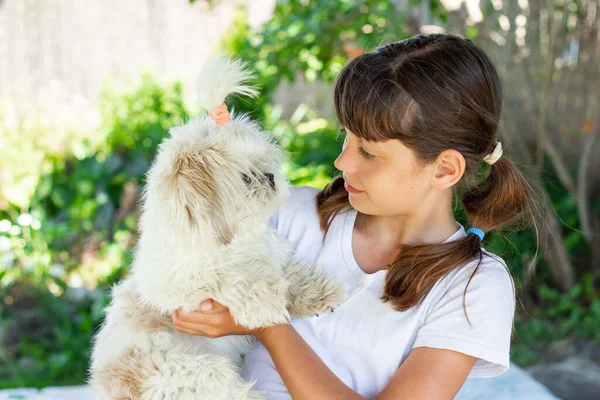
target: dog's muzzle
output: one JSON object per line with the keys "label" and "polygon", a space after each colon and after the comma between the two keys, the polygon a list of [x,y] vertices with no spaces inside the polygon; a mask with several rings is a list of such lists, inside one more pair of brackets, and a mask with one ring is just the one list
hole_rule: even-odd
{"label": "dog's muzzle", "polygon": [[[276,187],[274,174],[270,173],[264,173],[262,176],[261,182],[268,182],[272,190],[275,191]],[[252,179],[247,175],[242,173],[242,177],[244,181],[247,185],[251,185],[252,183]],[[252,174],[257,178],[258,178],[257,174]]]}
{"label": "dog's muzzle", "polygon": [[272,189],[275,190],[275,185],[274,174],[270,173],[265,173],[264,175],[266,179],[269,183]]}

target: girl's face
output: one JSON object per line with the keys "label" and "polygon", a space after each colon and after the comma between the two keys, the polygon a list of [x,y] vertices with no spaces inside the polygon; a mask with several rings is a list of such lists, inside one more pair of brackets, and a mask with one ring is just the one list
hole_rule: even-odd
{"label": "girl's face", "polygon": [[346,135],[341,153],[334,163],[335,167],[343,172],[346,188],[349,193],[349,202],[358,211],[364,214],[385,216],[394,215],[408,215],[417,210],[432,189],[427,173],[427,167],[419,164],[413,152],[398,140],[389,140],[381,142],[370,142],[356,136],[346,129]]}

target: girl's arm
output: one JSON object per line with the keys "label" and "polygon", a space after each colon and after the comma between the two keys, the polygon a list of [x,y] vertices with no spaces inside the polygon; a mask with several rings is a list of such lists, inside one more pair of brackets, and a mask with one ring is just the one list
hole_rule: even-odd
{"label": "girl's arm", "polygon": [[476,358],[462,353],[450,350],[426,347],[418,347],[413,349],[407,358],[401,365],[384,390],[377,396],[377,400],[413,399],[426,400],[436,400],[453,399],[463,385],[475,363]]}
{"label": "girl's arm", "polygon": [[[175,311],[172,315],[174,324],[179,331],[191,334],[213,337],[229,335],[254,335],[265,346],[288,390],[294,399],[364,399],[360,395],[350,389],[330,370],[294,329],[291,325],[279,325],[251,330],[235,324],[227,308],[213,300],[202,302],[201,310],[186,314]],[[453,399],[465,381],[477,358],[462,353],[444,349],[419,347],[414,349],[400,367],[388,385],[375,399],[382,400],[403,398],[434,399]]]}
{"label": "girl's arm", "polygon": [[349,388],[330,370],[295,330],[291,325],[277,325],[265,329],[256,335],[258,339],[268,351],[280,375],[293,399],[365,399]]}
{"label": "girl's arm", "polygon": [[[291,325],[278,325],[267,329],[256,336],[269,352],[277,369],[293,399],[364,399],[360,395],[350,389],[323,363]],[[398,370],[388,385],[375,399],[380,400],[411,399],[430,400],[453,399],[463,385],[477,358],[454,351],[443,349],[420,347],[413,350]]]}
{"label": "girl's arm", "polygon": [[186,314],[176,311],[172,313],[172,319],[178,331],[186,333],[211,337],[218,337],[228,335],[254,335],[267,349],[277,369],[293,399],[332,399],[350,400],[364,398],[345,385],[321,360],[295,330],[291,325],[277,325],[269,327],[250,330],[236,324],[229,313],[228,308],[213,300],[203,301],[200,307],[201,311],[196,311]]}

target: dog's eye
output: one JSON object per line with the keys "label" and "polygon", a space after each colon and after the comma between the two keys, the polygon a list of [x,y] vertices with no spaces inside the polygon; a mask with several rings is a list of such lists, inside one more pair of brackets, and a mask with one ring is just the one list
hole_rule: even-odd
{"label": "dog's eye", "polygon": [[274,189],[275,187],[274,174],[270,173],[266,173],[264,174],[265,178],[271,187],[272,188]]}
{"label": "dog's eye", "polygon": [[242,173],[242,178],[244,182],[248,185],[250,185],[252,181],[252,179],[246,174]]}
{"label": "dog's eye", "polygon": [[275,179],[274,174],[270,173],[260,173],[252,170],[252,177],[247,174],[243,173],[241,174],[243,180],[249,187],[253,182],[257,183],[261,183],[268,184],[271,189],[275,189]]}

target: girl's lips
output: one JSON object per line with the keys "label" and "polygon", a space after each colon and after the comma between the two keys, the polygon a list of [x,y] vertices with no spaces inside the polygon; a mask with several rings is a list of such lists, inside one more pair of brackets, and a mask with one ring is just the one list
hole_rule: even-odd
{"label": "girl's lips", "polygon": [[353,187],[346,182],[344,182],[345,189],[350,193],[356,194],[361,193],[365,192],[360,190],[359,190]]}

